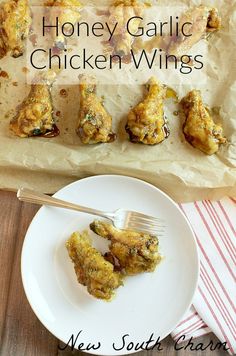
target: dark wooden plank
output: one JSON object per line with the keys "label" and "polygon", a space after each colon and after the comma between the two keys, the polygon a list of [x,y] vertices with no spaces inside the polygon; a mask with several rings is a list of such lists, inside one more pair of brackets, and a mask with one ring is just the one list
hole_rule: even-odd
{"label": "dark wooden plank", "polygon": [[17,233],[15,234],[16,244],[14,250],[14,254],[11,278],[10,283],[10,289],[8,295],[8,301],[3,336],[2,341],[1,354],[5,356],[49,356],[57,355],[58,342],[56,338],[46,330],[36,317],[31,309],[29,304],[25,296],[23,289],[20,272],[20,259],[23,240],[29,224],[39,207],[33,205],[24,203],[21,207],[18,223]]}
{"label": "dark wooden plank", "polygon": [[9,291],[10,285],[10,281],[12,269],[16,238],[15,239],[19,218],[20,206],[20,202],[15,199],[15,193],[3,192],[3,190],[0,194],[0,272],[1,270],[0,277],[0,346],[2,342],[2,336],[6,310]]}

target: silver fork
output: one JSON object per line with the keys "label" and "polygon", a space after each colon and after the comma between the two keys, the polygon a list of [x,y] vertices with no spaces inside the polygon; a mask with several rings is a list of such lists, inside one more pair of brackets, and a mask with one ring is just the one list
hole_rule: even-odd
{"label": "silver fork", "polygon": [[17,196],[20,201],[37,204],[51,206],[73,210],[85,213],[99,216],[110,220],[116,228],[121,229],[130,229],[139,231],[154,235],[162,236],[164,233],[164,222],[162,219],[146,215],[138,212],[119,209],[113,212],[106,212],[82,206],[65,201],[49,196],[45,194],[35,192],[26,188],[20,188],[17,193]]}

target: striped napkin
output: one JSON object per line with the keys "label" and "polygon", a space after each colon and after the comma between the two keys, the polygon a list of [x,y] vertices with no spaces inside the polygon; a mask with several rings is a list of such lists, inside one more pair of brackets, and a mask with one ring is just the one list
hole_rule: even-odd
{"label": "striped napkin", "polygon": [[226,346],[230,354],[236,354],[236,308],[235,304],[236,298],[236,277],[235,273],[236,259],[235,233],[236,221],[236,199],[225,198],[217,202],[205,201],[185,204],[181,204],[180,207],[188,219],[195,233],[199,249],[200,259],[200,276],[198,288],[193,301],[193,305],[172,333],[174,340],[184,341],[201,336],[210,332],[214,333],[222,343],[227,343]]}

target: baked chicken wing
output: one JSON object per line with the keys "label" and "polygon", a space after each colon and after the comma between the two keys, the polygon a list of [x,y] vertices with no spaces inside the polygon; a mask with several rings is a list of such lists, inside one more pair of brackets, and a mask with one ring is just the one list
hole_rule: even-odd
{"label": "baked chicken wing", "polygon": [[[72,23],[73,25],[77,22],[79,21],[81,15],[80,12],[82,7],[80,1],[78,0],[49,0],[47,1],[46,1],[45,5],[49,7],[53,7],[53,10],[51,12],[51,22],[55,24],[56,18],[57,16],[58,18],[58,24],[60,29],[63,24],[63,28],[66,33],[67,28],[64,24],[68,23]],[[66,39],[62,33],[54,38],[54,43],[56,47],[63,50],[65,48],[66,44]],[[68,31],[71,31],[71,28],[68,24]]]}
{"label": "baked chicken wing", "polygon": [[31,23],[31,18],[29,4],[28,0],[8,0],[0,5],[0,59],[4,57],[10,51],[11,56],[16,58],[22,55],[24,51],[24,41],[29,34],[30,27]]}
{"label": "baked chicken wing", "polygon": [[77,132],[83,144],[88,144],[112,142],[116,139],[116,135],[112,131],[112,119],[104,107],[102,101],[96,94],[96,84],[94,78],[82,75],[80,78],[80,83],[79,87],[80,91],[80,106],[79,119]]}
{"label": "baked chicken wing", "polygon": [[95,221],[90,224],[90,229],[99,235],[111,241],[109,248],[112,256],[117,259],[120,266],[128,275],[133,275],[144,272],[150,272],[154,271],[157,265],[161,261],[161,257],[158,251],[158,240],[156,236],[152,236],[144,233],[128,230],[121,230],[117,229],[110,224],[103,221]]}
{"label": "baked chicken wing", "polygon": [[110,262],[106,261],[102,255],[94,248],[92,246],[88,236],[86,233],[81,234],[77,233],[73,233],[69,240],[67,241],[66,246],[70,257],[74,265],[75,272],[79,283],[87,287],[88,292],[95,297],[101,299],[110,300],[114,294],[115,289],[122,285],[122,276],[119,272],[114,272],[114,266]]}
{"label": "baked chicken wing", "polygon": [[183,25],[187,23],[191,23],[191,25],[184,26],[185,36],[182,34],[177,37],[171,39],[167,50],[169,55],[174,55],[178,58],[182,56],[182,55],[186,55],[191,48],[208,33],[216,31],[220,29],[221,25],[221,19],[216,8],[210,8],[204,5],[200,5],[189,10],[182,16],[180,21],[179,28],[182,28]]}
{"label": "baked chicken wing", "polygon": [[187,141],[194,147],[197,148],[206,154],[211,155],[217,152],[220,145],[225,143],[226,139],[223,135],[223,131],[221,126],[215,124],[209,112],[205,107],[202,100],[200,91],[196,90],[193,90],[186,95],[181,101],[181,105],[186,118],[185,122],[183,126],[183,132]]}
{"label": "baked chicken wing", "polygon": [[33,136],[44,135],[48,134],[48,137],[50,137],[49,133],[55,132],[52,136],[56,136],[56,128],[54,124],[53,112],[53,108],[51,94],[51,86],[55,78],[55,74],[54,73],[46,78],[44,84],[41,77],[40,83],[36,83],[31,85],[31,89],[29,94],[19,106],[18,105],[16,116],[10,121],[10,128],[12,132],[16,135],[20,137],[28,137]]}
{"label": "baked chicken wing", "polygon": [[160,143],[168,137],[170,132],[167,123],[164,113],[163,102],[166,95],[166,88],[159,82],[155,78],[151,78],[146,86],[147,92],[145,99],[141,102],[129,112],[126,126],[126,130],[130,137],[131,142],[137,143],[135,142],[143,143],[149,145],[154,145]]}
{"label": "baked chicken wing", "polygon": [[[127,24],[130,19],[134,17],[141,17],[143,13],[144,8],[143,4],[136,0],[115,0],[109,11],[110,13],[109,17],[108,22],[113,27],[117,22],[118,24],[112,41],[113,53],[122,57],[130,55],[130,50],[132,49],[132,45],[135,37],[127,32]],[[137,33],[139,26],[141,22],[141,19],[137,18],[131,22],[130,31],[133,34]]]}

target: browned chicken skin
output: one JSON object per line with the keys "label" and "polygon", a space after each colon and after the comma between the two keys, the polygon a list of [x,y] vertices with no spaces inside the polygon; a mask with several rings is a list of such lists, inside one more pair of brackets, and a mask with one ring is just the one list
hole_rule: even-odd
{"label": "browned chicken skin", "polygon": [[29,94],[19,106],[18,105],[16,116],[10,121],[10,128],[12,132],[16,135],[20,137],[28,137],[33,136],[42,135],[54,130],[53,108],[51,94],[51,85],[55,78],[55,73],[52,73],[48,79],[47,83],[39,82],[31,85],[31,89]]}
{"label": "browned chicken skin", "polygon": [[0,4],[0,59],[4,57],[10,51],[11,56],[16,58],[22,55],[24,51],[24,41],[29,34],[31,20],[29,4],[28,0],[8,0]]}
{"label": "browned chicken skin", "polygon": [[[118,25],[116,29],[116,33],[113,37],[112,44],[113,49],[113,53],[122,57],[130,55],[130,50],[132,49],[132,45],[134,41],[134,37],[129,34],[127,30],[127,22],[133,17],[137,16],[141,17],[143,13],[144,9],[144,5],[140,2],[136,0],[115,0],[109,11],[110,13],[108,23],[112,26],[118,22]],[[138,19],[132,21],[132,27],[131,29],[132,33],[136,33],[142,20]]]}
{"label": "browned chicken skin", "polygon": [[116,135],[112,131],[112,119],[111,117],[104,107],[102,102],[100,98],[96,95],[96,87],[95,78],[82,75],[80,78],[80,83],[79,87],[80,91],[80,105],[79,120],[78,125],[77,132],[83,144],[106,143],[112,142],[116,139]]}
{"label": "browned chicken skin", "polygon": [[204,37],[207,33],[216,31],[221,28],[221,19],[216,8],[211,8],[201,5],[196,7],[192,8],[185,13],[181,18],[179,26],[181,28],[184,24],[189,22],[193,24],[189,28],[189,25],[185,30],[185,35],[192,35],[188,37],[183,35],[179,36],[170,40],[167,50],[168,54],[177,56],[177,58],[187,54],[192,47]]}
{"label": "browned chicken skin", "polygon": [[211,155],[217,152],[220,145],[225,143],[226,139],[223,135],[223,131],[221,126],[215,124],[209,112],[205,107],[202,100],[200,91],[194,90],[186,95],[181,101],[181,105],[183,109],[186,118],[185,122],[183,126],[183,130],[186,140],[194,147],[209,155]]}
{"label": "browned chicken skin", "polygon": [[92,246],[87,234],[85,233],[81,234],[77,233],[73,233],[69,240],[67,241],[66,246],[70,257],[74,265],[75,272],[79,283],[87,287],[88,292],[95,297],[100,299],[109,300],[113,297],[115,289],[122,285],[122,276],[119,272],[114,272],[114,266],[110,262],[106,261],[102,255],[94,248]]}
{"label": "browned chicken skin", "polygon": [[143,143],[149,145],[154,145],[160,143],[164,140],[169,136],[169,128],[168,128],[164,113],[163,101],[166,95],[166,88],[159,82],[155,78],[151,78],[147,84],[147,92],[146,96],[142,102],[132,109],[128,115],[126,130],[130,137],[131,142],[137,143],[135,142]]}
{"label": "browned chicken skin", "polygon": [[113,256],[117,259],[120,266],[126,274],[133,275],[144,272],[150,272],[154,271],[157,265],[161,261],[161,257],[158,252],[158,240],[156,236],[152,236],[144,233],[128,230],[121,230],[117,229],[110,224],[103,221],[95,221],[90,224],[90,229],[100,236],[101,236],[111,241],[109,248],[111,254],[107,254],[106,258],[112,262]]}
{"label": "browned chicken skin", "polygon": [[[80,1],[78,0],[48,0],[45,2],[45,6],[52,7],[54,8],[51,12],[51,22],[54,23],[57,16],[58,18],[59,27],[67,23],[71,23],[74,24],[79,21],[79,20],[81,16],[80,12],[82,7]],[[64,49],[66,44],[66,38],[62,35],[64,34],[61,34],[53,39],[56,46],[60,49]],[[64,30],[67,31],[66,26],[64,26]]]}

